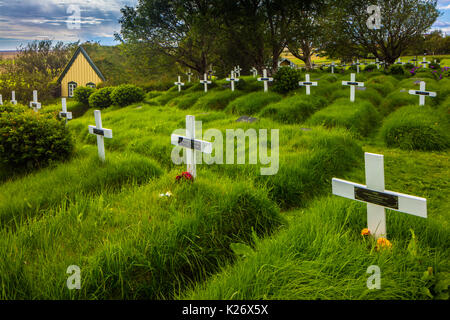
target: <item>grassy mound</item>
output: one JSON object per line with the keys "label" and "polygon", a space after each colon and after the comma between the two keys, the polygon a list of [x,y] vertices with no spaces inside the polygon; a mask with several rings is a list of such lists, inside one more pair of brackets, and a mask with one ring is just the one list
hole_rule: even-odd
{"label": "grassy mound", "polygon": [[191,108],[197,101],[197,100],[205,95],[205,93],[200,91],[201,92],[195,92],[186,94],[182,96],[173,99],[166,105],[171,106],[178,107],[178,108],[183,110]]}
{"label": "grassy mound", "polygon": [[[356,88],[355,91],[355,101],[357,101],[361,99],[363,100],[367,100],[369,101],[376,107],[381,103],[382,99],[382,97],[378,91],[372,88],[365,87],[367,88],[360,88],[363,90],[360,90]],[[350,103],[351,103],[349,99],[350,99],[350,89],[351,88],[347,87],[343,90],[341,86],[341,89],[333,92],[330,97],[331,101],[338,100],[336,99],[346,98],[349,104]]]}
{"label": "grassy mound", "polygon": [[314,113],[325,106],[327,102],[326,98],[312,96],[300,95],[297,95],[283,99],[279,102],[268,105],[261,111],[260,116],[269,118],[282,123],[302,123]]}
{"label": "grassy mound", "polygon": [[17,225],[21,221],[40,214],[43,209],[58,205],[67,200],[72,199],[81,194],[101,194],[120,189],[123,184],[142,183],[162,173],[161,169],[155,162],[146,158],[134,154],[123,155],[108,153],[106,163],[102,164],[98,159],[97,148],[87,147],[76,159],[53,168],[49,168],[13,181],[5,183],[0,186],[0,220],[2,227],[15,221]]}
{"label": "grassy mound", "polygon": [[430,107],[413,105],[403,107],[394,112],[385,120],[380,132],[381,137],[388,147],[396,147],[409,150],[444,150],[450,146],[450,127],[441,123],[444,115],[437,114],[435,110]]}
{"label": "grassy mound", "polygon": [[225,91],[214,91],[207,94],[198,99],[193,108],[207,110],[221,110],[225,109],[228,104],[235,99],[241,96],[243,93],[239,91],[232,92],[230,89]]}
{"label": "grassy mound", "polygon": [[363,136],[367,136],[374,127],[378,124],[380,116],[378,112],[370,102],[364,101],[356,101],[352,103],[343,98],[336,101],[331,105],[315,113],[307,122],[307,124],[314,125],[322,125],[328,128],[337,126],[344,127],[357,134]]}
{"label": "grassy mound", "polygon": [[398,82],[398,80],[391,76],[386,76],[382,75],[382,76],[373,77],[368,80],[366,84],[368,88],[371,88],[377,90],[383,97],[386,96],[392,92],[395,88]]}
{"label": "grassy mound", "polygon": [[258,113],[262,108],[270,103],[276,102],[281,100],[282,96],[276,93],[272,92],[254,92],[238,98],[229,103],[225,110],[226,112],[231,113],[242,115],[254,115]]}
{"label": "grassy mound", "polygon": [[406,89],[401,89],[393,92],[386,97],[381,103],[379,107],[379,110],[382,115],[387,115],[391,113],[400,107],[408,105],[419,104],[419,96],[410,95]]}

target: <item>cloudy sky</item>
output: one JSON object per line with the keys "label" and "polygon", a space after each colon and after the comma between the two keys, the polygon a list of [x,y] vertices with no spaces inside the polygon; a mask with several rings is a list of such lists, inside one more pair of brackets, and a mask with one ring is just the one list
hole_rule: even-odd
{"label": "cloudy sky", "polygon": [[[114,45],[114,33],[120,31],[118,20],[121,15],[119,9],[126,5],[134,6],[138,0],[0,0],[0,50],[15,50],[21,43],[25,44],[29,41],[45,39],[60,40],[67,42],[83,41],[99,41],[104,45]],[[433,27],[440,29],[450,34],[450,0],[439,0],[438,8],[445,14],[440,17]],[[78,10],[81,18],[79,25],[69,23],[76,20]]]}

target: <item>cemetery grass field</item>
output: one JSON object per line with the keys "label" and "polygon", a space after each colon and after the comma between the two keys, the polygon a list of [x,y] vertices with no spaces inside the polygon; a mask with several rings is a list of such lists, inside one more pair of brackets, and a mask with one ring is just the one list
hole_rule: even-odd
{"label": "cemetery grass field", "polygon": [[[234,93],[224,86],[226,81],[218,80],[203,94],[203,85],[186,85],[180,94],[176,87],[164,92],[148,92],[144,102],[121,108],[115,106],[102,110],[103,127],[113,129],[113,139],[105,139],[106,163],[98,161],[95,136],[89,134],[87,128],[94,123],[93,110],[72,101],[67,102],[75,117],[67,125],[76,142],[73,158],[30,172],[19,172],[0,166],[0,298],[5,299],[424,299],[447,299],[450,276],[450,206],[449,201],[450,79],[437,81],[428,77],[394,77],[375,72],[358,74],[356,80],[365,82],[366,90],[356,90],[356,102],[349,103],[349,88],[341,85],[351,74],[334,75],[314,71],[310,77],[320,85],[311,89],[311,96],[305,96],[305,87],[285,95],[262,92],[262,84],[247,75]],[[172,163],[170,137],[174,130],[185,128],[185,115],[194,115],[202,124],[203,133],[209,129],[279,129],[280,163],[278,174],[271,176],[260,176],[261,165],[199,164],[195,182],[176,182],[174,178],[187,168]],[[366,204],[331,195],[331,178],[336,177],[365,184],[364,152],[384,154],[386,189],[427,198],[428,219],[387,210],[387,232],[393,248],[378,250],[374,239],[360,235],[367,224]],[[426,80],[427,89],[438,92],[437,98],[426,98],[426,106],[419,108],[419,96],[409,96],[407,90],[418,89],[417,80]],[[66,270],[71,264],[81,267],[81,290],[68,290]],[[381,290],[369,290],[367,267],[378,264],[381,271]],[[235,122],[242,114],[257,117],[259,121],[252,123]],[[60,102],[43,106],[42,112],[59,112]],[[172,197],[159,197],[169,191]]]}

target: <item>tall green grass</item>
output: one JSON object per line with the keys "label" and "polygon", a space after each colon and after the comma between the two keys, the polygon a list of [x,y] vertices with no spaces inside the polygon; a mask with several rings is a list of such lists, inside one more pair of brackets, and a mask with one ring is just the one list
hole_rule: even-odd
{"label": "tall green grass", "polygon": [[282,96],[276,93],[272,92],[255,92],[243,96],[236,99],[229,103],[225,110],[226,112],[231,113],[242,115],[254,115],[258,113],[262,108],[270,103],[276,102],[281,100]]}
{"label": "tall green grass", "polygon": [[230,102],[244,94],[243,92],[237,91],[226,90],[224,91],[218,91],[212,92],[199,98],[194,105],[193,108],[197,109],[208,110],[221,110],[225,109]]}

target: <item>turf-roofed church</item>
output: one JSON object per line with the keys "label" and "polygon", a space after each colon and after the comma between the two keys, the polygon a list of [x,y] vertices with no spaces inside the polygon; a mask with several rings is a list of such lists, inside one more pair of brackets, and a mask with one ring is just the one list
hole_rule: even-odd
{"label": "turf-roofed church", "polygon": [[76,51],[57,81],[61,86],[61,97],[73,97],[74,89],[80,86],[85,86],[96,87],[100,82],[105,81],[105,78],[101,72],[94,63],[87,53],[84,48],[80,46]]}

